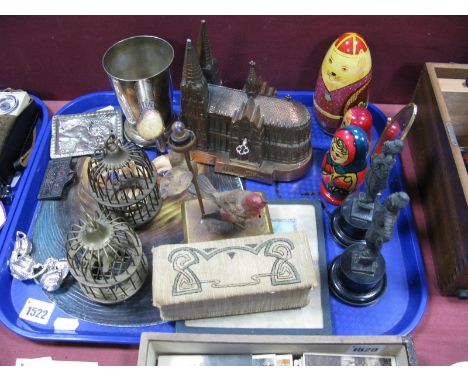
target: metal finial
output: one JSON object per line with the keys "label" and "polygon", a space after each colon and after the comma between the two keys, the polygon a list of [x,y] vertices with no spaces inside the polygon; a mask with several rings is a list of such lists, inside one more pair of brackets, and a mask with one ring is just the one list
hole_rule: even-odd
{"label": "metal finial", "polygon": [[172,132],[169,139],[168,143],[172,150],[176,152],[186,152],[194,146],[196,142],[196,137],[194,133],[190,130],[186,128],[183,122],[179,121],[175,121],[171,127]]}
{"label": "metal finial", "polygon": [[185,158],[188,169],[192,172],[192,181],[194,185],[196,192],[202,216],[203,218],[205,215],[205,210],[203,204],[202,196],[199,187],[197,179],[198,175],[191,165],[191,160],[189,151],[196,143],[196,137],[194,133],[190,130],[186,128],[183,122],[179,121],[175,121],[172,125],[172,132],[168,142],[171,149],[179,153],[183,153]]}

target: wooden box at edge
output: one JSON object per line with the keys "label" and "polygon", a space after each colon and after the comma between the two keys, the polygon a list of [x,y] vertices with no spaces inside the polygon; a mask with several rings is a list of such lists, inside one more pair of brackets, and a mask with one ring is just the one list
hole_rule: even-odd
{"label": "wooden box at edge", "polygon": [[298,356],[305,352],[330,354],[350,355],[352,347],[356,346],[360,348],[358,354],[364,356],[369,355],[394,356],[397,366],[415,366],[417,363],[413,340],[410,336],[323,336],[249,335],[183,333],[157,333],[147,332],[142,334],[140,344],[138,362],[138,366],[157,366],[159,355],[194,355],[201,354],[205,355],[212,354],[291,354]]}
{"label": "wooden box at edge", "polygon": [[426,63],[417,84],[412,100],[418,107],[418,114],[408,138],[415,167],[418,188],[420,193],[424,210],[428,236],[430,240],[440,291],[446,295],[463,295],[468,289],[468,177],[460,149],[461,146],[468,147],[468,89],[464,81],[468,78],[468,65],[455,64]]}

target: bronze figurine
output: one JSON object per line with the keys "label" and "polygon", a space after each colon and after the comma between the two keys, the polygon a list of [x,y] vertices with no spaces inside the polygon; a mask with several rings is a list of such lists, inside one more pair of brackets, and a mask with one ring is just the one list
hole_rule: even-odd
{"label": "bronze figurine", "polygon": [[354,243],[365,243],[365,235],[371,223],[378,194],[387,187],[388,182],[392,168],[396,162],[396,158],[403,149],[403,142],[397,138],[396,140],[384,142],[383,152],[372,158],[371,163],[365,176],[366,192],[357,192],[352,194],[347,197],[342,205],[334,211],[331,220],[331,229],[333,236],[337,242],[344,246],[348,246]]}
{"label": "bronze figurine", "polygon": [[365,235],[365,242],[352,244],[340,255],[333,260],[329,268],[329,280],[330,288],[337,298],[348,304],[358,306],[365,306],[375,303],[384,293],[387,285],[386,268],[385,260],[381,253],[383,244],[391,239],[400,211],[406,207],[409,202],[409,196],[404,192],[398,192],[390,195],[383,205],[375,201],[375,211],[372,217],[372,221]]}

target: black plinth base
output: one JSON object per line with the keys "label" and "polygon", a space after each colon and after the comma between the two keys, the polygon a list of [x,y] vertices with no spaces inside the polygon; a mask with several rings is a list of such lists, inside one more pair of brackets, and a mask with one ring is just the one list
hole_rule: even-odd
{"label": "black plinth base", "polygon": [[341,246],[347,247],[353,244],[358,243],[365,243],[364,237],[367,229],[363,230],[353,226],[346,222],[344,218],[341,213],[341,208],[336,208],[331,217],[331,231],[334,238]]}
{"label": "black plinth base", "polygon": [[342,265],[342,261],[346,255],[341,255],[334,259],[329,268],[329,283],[330,289],[334,295],[346,304],[357,306],[366,306],[375,303],[382,296],[386,289],[387,281],[385,273],[378,273],[373,277],[361,275],[357,277],[361,279],[366,278],[368,279],[361,285],[357,284],[356,280],[352,281],[349,277],[349,272],[343,272],[343,267],[348,268],[346,264]]}
{"label": "black plinth base", "polygon": [[366,198],[366,194],[361,192],[352,194],[347,197],[342,205],[333,212],[331,219],[331,229],[334,239],[341,245],[346,247],[358,243],[365,244],[365,239],[366,233],[370,226],[372,220],[374,208],[374,203],[369,203]]}

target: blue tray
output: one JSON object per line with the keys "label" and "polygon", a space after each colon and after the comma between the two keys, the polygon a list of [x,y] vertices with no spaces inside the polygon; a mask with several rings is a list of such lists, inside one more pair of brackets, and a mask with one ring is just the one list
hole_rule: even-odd
{"label": "blue tray", "polygon": [[[21,230],[31,235],[31,231],[38,206],[37,196],[49,159],[50,135],[50,122],[48,129],[40,132],[32,160],[21,181],[21,186],[15,199],[13,215],[6,224],[0,236],[0,288],[4,293],[4,297],[0,301],[0,320],[11,330],[23,336],[34,339],[45,340],[139,344],[140,333],[150,331],[175,332],[173,323],[138,327],[104,326],[79,319],[79,326],[74,332],[56,331],[52,325],[57,317],[73,318],[58,307],[55,308],[47,325],[36,324],[22,319],[18,317],[28,298],[49,302],[48,298],[34,282],[19,282],[12,279],[7,265],[14,243],[16,230]],[[383,253],[386,259],[388,276],[388,288],[382,299],[373,306],[361,308],[350,307],[331,297],[331,310],[333,333],[337,335],[407,335],[414,329],[422,317],[427,303],[427,289],[424,270],[411,210],[408,206],[401,214],[392,240],[384,246]],[[320,166],[322,158],[332,139],[320,130],[313,119],[312,134],[312,142],[314,149],[314,161],[307,175],[298,181],[268,185],[246,180],[247,189],[263,191],[269,198],[319,198]],[[93,111],[108,105],[119,106],[113,92],[97,92],[78,98],[65,106],[56,114],[69,114]],[[329,262],[344,250],[331,239],[329,227],[329,214],[334,207],[324,202],[324,220],[327,238],[327,254]],[[386,122],[386,117],[372,103],[369,107],[374,119],[374,143]],[[400,160],[392,171],[391,192],[405,190]],[[289,94],[295,99],[311,107],[313,92],[280,92],[279,96]],[[179,110],[179,92],[175,92],[174,99],[175,111]]]}

